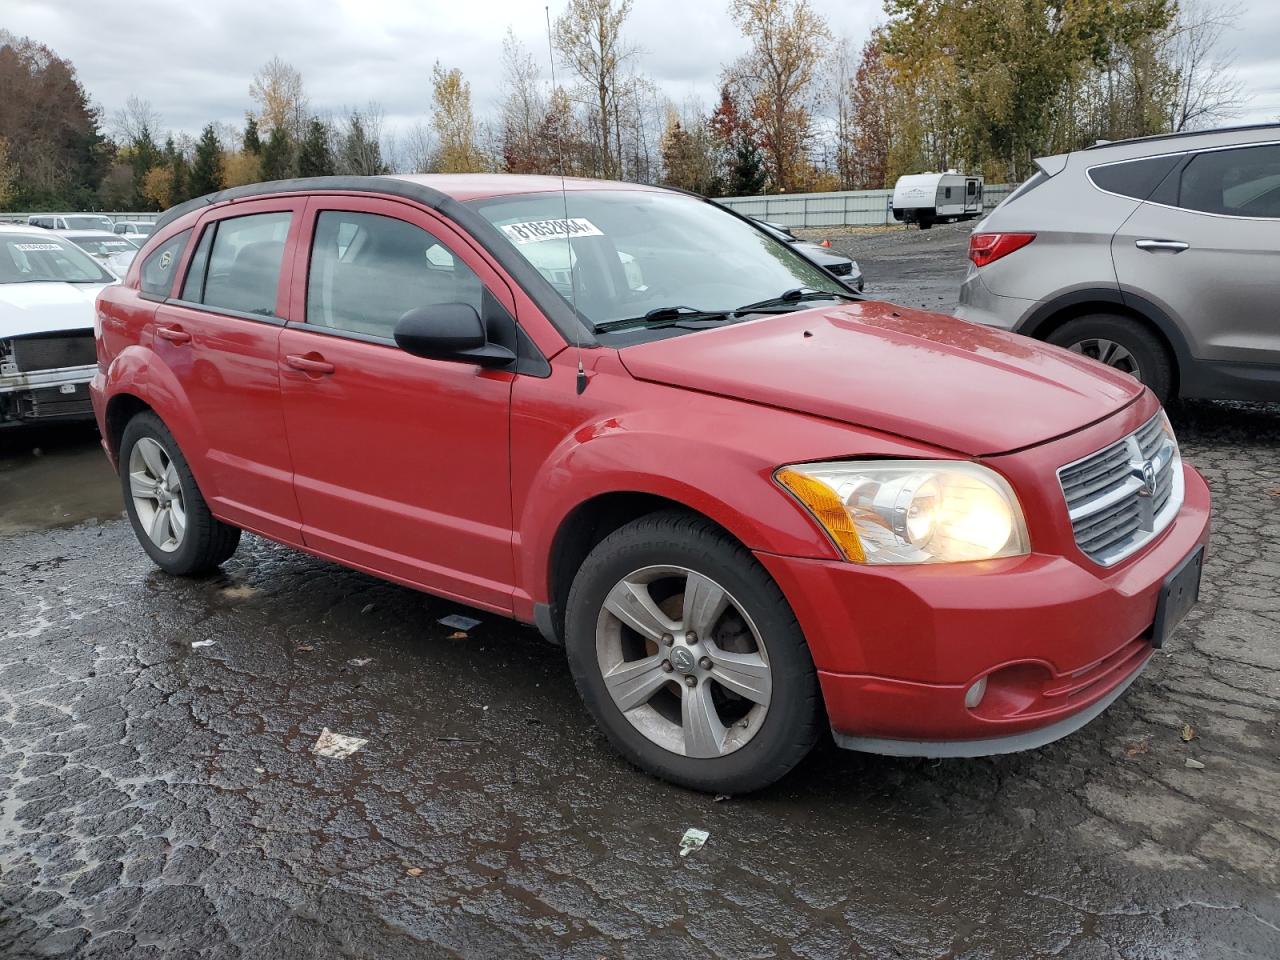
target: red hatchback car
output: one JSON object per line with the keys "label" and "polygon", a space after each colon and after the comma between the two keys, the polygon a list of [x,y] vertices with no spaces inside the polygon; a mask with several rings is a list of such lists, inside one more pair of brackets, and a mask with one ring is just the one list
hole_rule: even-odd
{"label": "red hatchback car", "polygon": [[843,747],[894,755],[967,757],[1037,747],[1081,727],[1123,693],[1196,598],[1211,506],[1205,482],[1185,464],[1159,404],[1137,381],[1069,352],[950,318],[862,299],[754,223],[698,197],[637,185],[539,177],[432,176],[292,180],[232,189],[169,210],[123,281],[98,299],[98,373],[91,385],[95,411],[141,545],[171,574],[200,574],[232,556],[242,530],[417,588],[531,623],[565,648],[577,689],[615,747],[645,770],[689,787],[732,794],[764,786],[797,764],[827,725]]}

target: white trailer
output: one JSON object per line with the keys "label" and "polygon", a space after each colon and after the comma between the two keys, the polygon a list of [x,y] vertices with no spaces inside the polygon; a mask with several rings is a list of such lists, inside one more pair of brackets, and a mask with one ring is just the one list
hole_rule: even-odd
{"label": "white trailer", "polygon": [[927,229],[937,222],[950,222],[978,218],[983,212],[983,177],[959,174],[955,169],[942,173],[930,173],[902,176],[896,182],[892,199],[892,210],[895,220],[906,223],[918,223],[921,229]]}

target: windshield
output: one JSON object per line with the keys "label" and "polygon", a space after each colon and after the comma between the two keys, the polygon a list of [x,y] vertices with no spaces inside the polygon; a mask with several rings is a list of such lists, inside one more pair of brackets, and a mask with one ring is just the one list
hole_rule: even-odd
{"label": "windshield", "polygon": [[786,309],[803,306],[794,295],[798,289],[814,292],[803,299],[851,299],[848,289],[773,237],[711,203],[680,194],[632,190],[598,190],[532,194],[472,201],[471,205],[502,232],[512,244],[594,328],[617,326],[627,319],[645,320],[646,314],[663,314],[669,323],[674,308],[685,313],[731,314],[743,305],[772,301],[790,291]]}
{"label": "windshield", "polygon": [[111,232],[114,225],[110,218],[102,216],[89,216],[68,216],[64,218],[68,229],[104,229]]}
{"label": "windshield", "polygon": [[68,238],[77,246],[86,251],[97,256],[105,256],[132,255],[137,253],[138,248],[127,240],[120,238],[108,238],[93,236],[69,236]]}
{"label": "windshield", "polygon": [[116,278],[101,268],[85,253],[72,244],[59,238],[30,235],[0,235],[0,283],[48,282],[111,283]]}

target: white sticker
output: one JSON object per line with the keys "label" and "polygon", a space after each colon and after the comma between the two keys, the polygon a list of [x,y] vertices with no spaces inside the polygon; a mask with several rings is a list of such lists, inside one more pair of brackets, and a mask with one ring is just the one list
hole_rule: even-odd
{"label": "white sticker", "polygon": [[20,251],[41,251],[46,250],[59,251],[63,249],[59,244],[53,243],[18,243],[13,246]]}
{"label": "white sticker", "polygon": [[569,237],[602,236],[603,232],[585,218],[572,218],[568,219],[550,219],[501,225],[501,229],[511,241],[519,245]]}

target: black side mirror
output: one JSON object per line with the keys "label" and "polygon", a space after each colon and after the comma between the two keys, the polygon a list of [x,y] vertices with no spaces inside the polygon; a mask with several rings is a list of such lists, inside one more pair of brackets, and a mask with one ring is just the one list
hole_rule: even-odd
{"label": "black side mirror", "polygon": [[475,363],[481,366],[502,366],[515,361],[515,355],[506,348],[488,341],[483,321],[473,306],[462,303],[442,303],[412,309],[404,314],[395,325],[394,338],[398,346],[407,353],[430,359]]}

